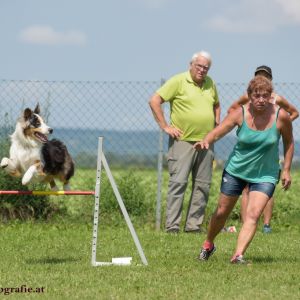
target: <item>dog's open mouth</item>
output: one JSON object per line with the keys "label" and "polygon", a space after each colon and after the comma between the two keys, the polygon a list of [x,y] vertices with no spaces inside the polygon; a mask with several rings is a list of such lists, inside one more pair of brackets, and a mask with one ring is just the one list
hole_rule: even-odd
{"label": "dog's open mouth", "polygon": [[35,132],[34,134],[36,138],[42,142],[42,143],[46,143],[48,140],[47,136],[39,132]]}

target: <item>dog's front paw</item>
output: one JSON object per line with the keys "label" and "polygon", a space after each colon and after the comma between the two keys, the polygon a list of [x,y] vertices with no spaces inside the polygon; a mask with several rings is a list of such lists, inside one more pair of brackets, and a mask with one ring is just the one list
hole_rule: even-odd
{"label": "dog's front paw", "polygon": [[6,168],[7,167],[9,163],[9,159],[5,157],[1,160],[1,165],[0,163],[1,168]]}
{"label": "dog's front paw", "polygon": [[31,180],[24,179],[24,176],[22,179],[22,185],[27,185],[30,181]]}
{"label": "dog's front paw", "polygon": [[37,170],[35,165],[31,165],[33,166],[30,166],[24,175],[22,179],[22,183],[23,185],[27,185],[36,175]]}
{"label": "dog's front paw", "polygon": [[32,176],[29,176],[26,172],[22,179],[22,185],[26,185],[29,184],[30,180],[31,180]]}

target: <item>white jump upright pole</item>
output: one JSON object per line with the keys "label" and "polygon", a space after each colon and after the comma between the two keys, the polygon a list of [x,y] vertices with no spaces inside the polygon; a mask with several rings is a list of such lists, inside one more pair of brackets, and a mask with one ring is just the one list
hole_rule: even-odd
{"label": "white jump upright pole", "polygon": [[109,265],[112,263],[108,262],[97,262],[96,260],[97,244],[98,233],[99,213],[99,207],[100,195],[101,181],[102,157],[103,153],[102,148],[103,150],[103,138],[99,136],[98,145],[97,166],[96,177],[95,192],[95,196],[94,217],[93,229],[92,250],[92,265],[95,266],[105,265]]}
{"label": "white jump upright pole", "polygon": [[97,170],[95,190],[95,198],[94,219],[93,232],[92,255],[92,266],[109,265],[113,264],[109,262],[96,262],[96,253],[98,232],[99,214],[100,187],[101,185],[101,165],[103,162],[103,165],[119,205],[131,234],[138,251],[141,259],[144,265],[148,265],[148,263],[138,238],[124,204],[107,162],[105,156],[103,152],[103,137],[99,137],[98,146]]}

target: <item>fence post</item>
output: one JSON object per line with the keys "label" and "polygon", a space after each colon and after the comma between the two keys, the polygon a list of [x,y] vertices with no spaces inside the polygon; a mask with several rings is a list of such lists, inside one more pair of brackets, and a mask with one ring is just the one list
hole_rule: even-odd
{"label": "fence post", "polygon": [[162,130],[160,130],[159,133],[159,140],[158,159],[158,164],[157,169],[158,167],[157,186],[157,195],[156,214],[156,230],[158,231],[160,230],[161,222],[161,207],[162,189],[163,173],[162,175],[163,167],[162,168],[163,163],[163,134],[164,134]]}
{"label": "fence post", "polygon": [[[159,138],[158,153],[158,157],[157,174],[158,172],[157,179],[157,194],[156,213],[156,223],[155,227],[157,231],[159,231],[161,226],[161,204],[162,192],[163,172],[163,139],[164,133],[162,129],[160,129],[159,132]],[[165,80],[161,78],[161,86],[164,84]]]}

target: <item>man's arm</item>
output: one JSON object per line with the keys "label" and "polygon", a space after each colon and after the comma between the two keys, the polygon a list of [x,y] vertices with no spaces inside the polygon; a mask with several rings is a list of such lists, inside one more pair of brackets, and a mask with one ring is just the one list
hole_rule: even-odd
{"label": "man's arm", "polygon": [[297,118],[299,117],[299,113],[295,106],[288,102],[284,97],[280,96],[278,96],[276,100],[276,104],[282,108],[289,113],[289,114],[291,121],[293,121]]}
{"label": "man's arm", "polygon": [[292,161],[294,150],[294,144],[292,128],[292,124],[290,118],[287,113],[287,112],[280,110],[278,120],[279,129],[281,133],[284,149],[284,162],[282,171],[281,178],[283,189],[287,190],[290,187],[291,183],[291,177],[290,172]]}
{"label": "man's arm", "polygon": [[162,107],[163,102],[165,101],[156,92],[151,98],[149,101],[149,104],[152,111],[154,117],[160,128],[166,132],[168,134],[174,138],[178,138],[181,136],[182,132],[181,130],[175,127],[169,125],[166,121]]}
{"label": "man's arm", "polygon": [[241,96],[238,100],[234,101],[230,107],[228,108],[227,112],[228,114],[239,107],[241,106],[239,105],[243,105],[247,103],[248,103],[249,99],[247,94],[245,94]]}

